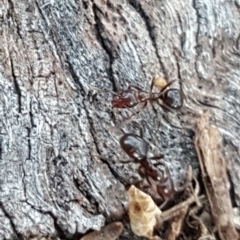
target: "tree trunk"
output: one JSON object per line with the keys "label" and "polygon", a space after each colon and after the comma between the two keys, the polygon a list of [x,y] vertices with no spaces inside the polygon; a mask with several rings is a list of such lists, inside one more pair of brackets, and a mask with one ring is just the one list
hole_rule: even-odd
{"label": "tree trunk", "polygon": [[[113,95],[110,91],[117,91],[131,84],[136,85],[148,91],[153,77],[157,75],[169,80],[178,79],[176,86],[182,89],[185,97],[183,106],[180,111],[166,112],[159,106],[145,108],[133,119],[145,127],[145,135],[151,146],[150,153],[155,154],[163,153],[177,188],[185,175],[187,167],[191,164],[196,175],[199,169],[193,140],[196,120],[205,109],[210,109],[213,123],[221,130],[224,138],[224,151],[228,167],[234,206],[240,207],[240,162],[239,158],[240,80],[240,43],[239,38],[240,28],[240,1],[174,0],[161,1],[155,0],[73,0],[69,1],[35,0],[1,0],[0,5],[1,32],[0,39],[0,158],[1,162],[0,187],[0,239],[27,239],[44,237],[66,239],[79,239],[83,234],[92,229],[97,229],[117,219],[125,222],[125,229],[120,239],[141,239],[131,233],[126,215],[127,201],[127,187],[138,178],[137,165],[132,163],[124,164],[120,161],[128,159],[117,142],[122,134],[118,125],[132,112],[128,109],[113,110],[111,100]],[[122,125],[125,132],[134,132],[131,123]],[[110,92],[95,90],[93,86]],[[133,110],[140,110],[140,105]]]}

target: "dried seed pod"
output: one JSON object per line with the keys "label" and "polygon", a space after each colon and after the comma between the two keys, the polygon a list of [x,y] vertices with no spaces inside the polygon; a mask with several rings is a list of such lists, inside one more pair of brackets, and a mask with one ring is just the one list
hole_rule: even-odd
{"label": "dried seed pod", "polygon": [[116,240],[119,236],[121,233],[123,229],[123,224],[120,222],[114,222],[107,225],[100,229],[100,231],[94,231],[82,237],[80,240]]}
{"label": "dried seed pod", "polygon": [[150,196],[136,188],[136,187],[132,185],[128,191],[129,201],[129,211],[130,223],[132,231],[137,235],[146,237],[150,239],[153,239],[153,231],[156,224],[156,216],[160,215],[161,214],[161,210],[157,207]]}

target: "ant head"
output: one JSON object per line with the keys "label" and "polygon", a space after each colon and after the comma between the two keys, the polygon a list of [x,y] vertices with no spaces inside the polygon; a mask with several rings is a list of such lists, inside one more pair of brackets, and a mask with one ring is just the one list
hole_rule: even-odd
{"label": "ant head", "polygon": [[182,92],[178,89],[168,89],[160,97],[164,104],[168,107],[172,109],[178,109],[182,107],[183,103],[183,97]]}

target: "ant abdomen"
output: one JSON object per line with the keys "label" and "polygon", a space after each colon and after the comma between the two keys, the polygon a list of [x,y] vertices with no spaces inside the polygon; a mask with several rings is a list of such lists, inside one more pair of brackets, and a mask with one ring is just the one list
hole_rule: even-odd
{"label": "ant abdomen", "polygon": [[174,109],[178,109],[182,107],[183,103],[183,99],[182,92],[178,89],[168,89],[167,91],[162,94],[161,99],[165,105],[169,108]]}
{"label": "ant abdomen", "polygon": [[141,161],[141,160],[146,158],[147,157],[148,147],[148,143],[141,137],[135,134],[124,134],[120,139],[120,144],[122,148],[126,153],[128,156],[136,160]]}

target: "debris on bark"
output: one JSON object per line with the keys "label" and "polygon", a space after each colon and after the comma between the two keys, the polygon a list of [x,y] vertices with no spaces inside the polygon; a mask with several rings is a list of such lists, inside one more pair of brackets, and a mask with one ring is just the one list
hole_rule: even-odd
{"label": "debris on bark", "polygon": [[141,191],[134,186],[132,185],[128,191],[129,201],[129,211],[128,209],[129,215],[131,228],[134,233],[138,236],[143,236],[148,238],[149,239],[153,239],[153,234],[154,228],[157,222],[156,219],[157,215],[161,215],[161,210],[157,207],[151,197],[145,193]]}
{"label": "debris on bark", "polygon": [[120,222],[114,222],[107,225],[100,229],[100,231],[94,231],[88,234],[87,234],[80,239],[81,240],[116,240],[119,236],[121,233],[123,229],[123,224]]}
{"label": "debris on bark", "polygon": [[[47,237],[47,239],[69,239],[81,236],[87,232],[101,229],[107,221],[122,221],[126,213],[127,195],[126,187],[139,178],[134,163],[122,164],[117,160],[126,158],[119,147],[117,131],[112,131],[129,113],[129,109],[117,110],[112,108],[111,99],[121,89],[125,89],[132,84],[148,92],[153,76],[161,76],[162,80],[156,80],[155,86],[164,86],[164,77],[168,83],[176,79],[174,88],[181,89],[185,97],[183,107],[176,112],[166,112],[157,103],[134,116],[134,120],[144,122],[146,129],[146,138],[150,143],[149,154],[153,155],[157,152],[162,152],[174,183],[181,183],[188,166],[192,165],[195,175],[200,170],[193,141],[196,120],[203,110],[211,108],[217,125],[221,130],[224,139],[223,149],[227,156],[227,166],[231,184],[234,207],[240,207],[240,185],[239,181],[240,161],[240,140],[239,135],[240,103],[239,65],[240,53],[240,0],[228,1],[201,0],[197,1],[117,0],[56,0],[6,0],[0,2],[0,174],[0,239],[11,240]],[[193,225],[199,219],[196,227],[207,226],[200,213],[196,212],[188,221]],[[125,240],[136,240],[128,226]],[[108,91],[93,91],[89,85]],[[179,204],[176,200],[167,211]],[[184,232],[188,224],[184,221],[182,229]],[[192,238],[195,229],[189,227]],[[110,160],[100,159],[97,155],[103,156]],[[240,223],[235,215],[234,224]],[[199,211],[204,212],[207,203]],[[121,125],[123,129],[130,126]],[[134,111],[140,108],[141,103]]]}
{"label": "debris on bark", "polygon": [[196,133],[195,144],[199,160],[201,171],[202,178],[209,202],[211,209],[212,214],[216,228],[221,240],[238,240],[239,238],[238,234],[235,227],[234,220],[233,210],[229,190],[230,186],[229,181],[227,174],[226,163],[225,159],[222,153],[222,139],[220,133],[218,129],[210,126],[209,121],[209,113],[207,110],[202,116],[198,122],[197,127]]}

